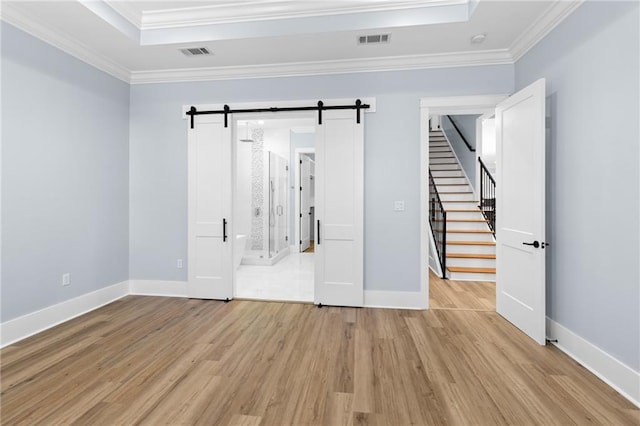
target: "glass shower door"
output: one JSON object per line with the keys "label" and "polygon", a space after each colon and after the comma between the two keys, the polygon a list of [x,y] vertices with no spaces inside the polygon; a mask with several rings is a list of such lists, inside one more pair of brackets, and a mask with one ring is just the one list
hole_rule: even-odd
{"label": "glass shower door", "polygon": [[281,251],[288,246],[287,235],[287,181],[288,173],[287,160],[273,152],[269,152],[269,258],[276,256]]}

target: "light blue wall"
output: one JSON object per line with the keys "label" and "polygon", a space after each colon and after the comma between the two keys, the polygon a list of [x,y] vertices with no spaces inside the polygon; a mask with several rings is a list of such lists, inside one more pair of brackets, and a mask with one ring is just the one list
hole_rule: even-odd
{"label": "light blue wall", "polygon": [[[6,321],[128,279],[128,161],[129,85],[118,80],[7,24],[1,23],[2,63],[2,261],[1,320]],[[71,286],[61,287],[61,274],[71,272]]]}
{"label": "light blue wall", "polygon": [[[448,138],[456,155],[460,161],[461,165],[468,177],[473,188],[475,188],[476,172],[476,152],[470,150],[460,135],[453,126],[450,120],[444,115],[441,120],[441,126]],[[480,115],[455,115],[450,117],[452,118],[460,131],[471,147],[475,149],[476,143],[476,130],[475,126],[476,120]]]}
{"label": "light blue wall", "polygon": [[[410,71],[185,83],[136,85],[131,88],[130,187],[130,279],[171,280],[187,280],[186,269],[175,268],[176,258],[186,258],[187,236],[187,192],[186,121],[181,118],[181,105],[204,103],[230,103],[248,101],[373,97],[377,98],[377,112],[365,116],[365,285],[366,289],[413,291],[419,290],[420,262],[419,257],[420,175],[419,152],[419,101],[421,97],[506,93],[513,91],[513,66],[505,65]],[[394,200],[405,200],[407,210],[402,213],[392,211]]]}
{"label": "light blue wall", "polygon": [[516,64],[516,85],[521,88],[542,77],[547,79],[548,138],[547,145],[547,239],[552,243],[547,253],[547,310],[550,317],[638,371],[640,366],[639,183],[639,104],[639,11],[637,2],[595,2],[587,1]]}
{"label": "light blue wall", "polygon": [[[289,175],[292,180],[295,175],[294,170],[298,170],[298,166],[295,162],[295,150],[299,148],[313,148],[315,145],[315,133],[302,133],[290,132],[290,157],[289,161],[290,169]],[[290,220],[289,229],[289,245],[299,245],[295,240],[295,194],[296,186],[293,180],[289,183],[290,189],[289,208],[290,212],[289,216]]]}

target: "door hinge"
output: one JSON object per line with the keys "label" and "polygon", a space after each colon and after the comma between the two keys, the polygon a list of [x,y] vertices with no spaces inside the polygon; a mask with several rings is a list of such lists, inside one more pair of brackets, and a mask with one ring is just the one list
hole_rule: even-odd
{"label": "door hinge", "polygon": [[303,163],[301,159],[299,162],[301,165]]}
{"label": "door hinge", "polygon": [[301,239],[299,242],[300,246],[302,243]]}
{"label": "door hinge", "polygon": [[288,236],[285,236],[285,241],[289,242],[288,241]]}
{"label": "door hinge", "polygon": [[303,216],[301,212],[300,214],[300,218]]}
{"label": "door hinge", "polygon": [[285,166],[285,170],[288,171],[289,169],[289,167],[287,166]]}
{"label": "door hinge", "polygon": [[301,185],[300,187],[300,191],[304,190],[303,189]]}

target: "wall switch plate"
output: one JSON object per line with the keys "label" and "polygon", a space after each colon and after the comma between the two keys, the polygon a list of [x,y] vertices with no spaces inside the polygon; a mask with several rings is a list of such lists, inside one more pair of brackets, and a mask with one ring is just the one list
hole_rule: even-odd
{"label": "wall switch plate", "polygon": [[183,260],[181,259],[177,259],[176,265],[178,269],[182,269],[183,267]]}
{"label": "wall switch plate", "polygon": [[70,273],[64,273],[62,276],[62,286],[66,286],[70,285]]}
{"label": "wall switch plate", "polygon": [[394,204],[394,211],[404,211],[405,209],[405,202],[403,201],[395,201]]}

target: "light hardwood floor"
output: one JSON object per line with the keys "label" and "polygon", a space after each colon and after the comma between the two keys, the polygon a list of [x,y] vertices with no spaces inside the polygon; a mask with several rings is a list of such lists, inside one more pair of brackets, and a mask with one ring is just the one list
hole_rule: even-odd
{"label": "light hardwood floor", "polygon": [[495,311],[496,307],[495,303],[495,282],[465,281],[443,280],[430,270],[429,283],[429,307],[432,309],[453,309],[466,310]]}
{"label": "light hardwood floor", "polygon": [[112,425],[117,424],[290,425],[321,424],[329,425],[526,424],[581,424],[638,425],[640,412],[601,381],[554,348],[538,346],[493,312],[444,310],[417,311],[343,308],[319,308],[306,304],[233,301],[227,304],[215,301],[129,296],[105,307],[1,350],[2,398],[2,424],[45,424]]}

